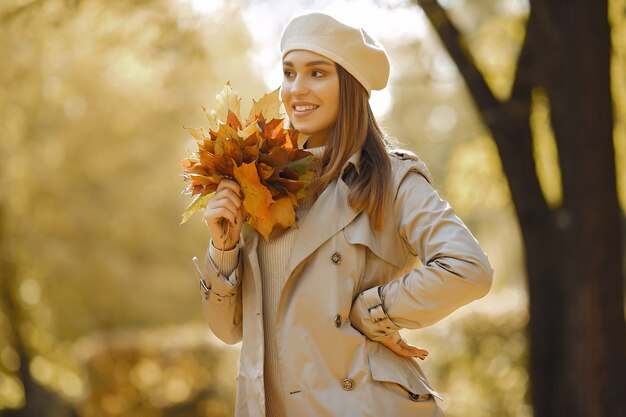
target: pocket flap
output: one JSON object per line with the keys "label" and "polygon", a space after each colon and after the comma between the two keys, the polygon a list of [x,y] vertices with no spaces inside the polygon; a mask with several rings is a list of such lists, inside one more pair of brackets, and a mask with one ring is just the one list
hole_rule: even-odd
{"label": "pocket flap", "polygon": [[[414,394],[425,394],[429,393],[443,401],[443,399],[439,393],[431,387],[429,383],[416,367],[418,366],[412,359],[399,356],[385,348],[373,353],[368,356],[370,366],[373,380],[392,382],[399,384],[409,391]],[[385,350],[389,351],[389,355],[394,355],[398,359],[387,357]]]}

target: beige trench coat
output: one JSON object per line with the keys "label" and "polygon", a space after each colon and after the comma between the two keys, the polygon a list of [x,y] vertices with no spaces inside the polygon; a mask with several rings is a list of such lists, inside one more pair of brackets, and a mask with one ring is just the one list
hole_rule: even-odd
{"label": "beige trench coat", "polygon": [[[446,201],[441,199],[434,188],[428,170],[418,157],[407,151],[399,151],[389,158],[392,163],[394,203],[387,215],[383,231],[376,231],[371,227],[367,213],[353,210],[348,204],[349,187],[340,176],[323,191],[304,218],[297,233],[286,271],[288,278],[280,293],[277,318],[277,333],[286,411],[289,417],[444,416],[434,397],[443,399],[430,384],[415,358],[401,358],[376,340],[401,328],[416,329],[429,326],[447,316],[458,308],[485,295],[491,287],[493,270],[478,242]],[[265,403],[263,379],[264,343],[261,282],[257,254],[260,234],[246,225],[240,236],[240,253],[237,267],[228,277],[218,273],[207,252],[204,265],[198,269],[205,288],[202,292],[202,309],[209,326],[216,336],[229,345],[242,342],[237,384],[236,417],[265,417]],[[342,173],[351,165],[358,170],[359,151],[347,162]],[[418,257],[423,266],[415,267]]]}

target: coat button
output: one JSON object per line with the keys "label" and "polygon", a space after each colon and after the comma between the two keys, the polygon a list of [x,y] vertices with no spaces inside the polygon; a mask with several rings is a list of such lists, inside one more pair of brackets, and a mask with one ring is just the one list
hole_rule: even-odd
{"label": "coat button", "polygon": [[342,388],[347,391],[351,391],[354,387],[354,382],[352,379],[346,378],[342,380],[341,385],[342,383]]}
{"label": "coat button", "polygon": [[415,394],[411,392],[409,392],[409,398],[413,401],[417,402],[420,401],[425,401],[429,399],[430,399],[431,394]]}
{"label": "coat button", "polygon": [[341,261],[341,254],[338,252],[334,252],[331,257],[331,261],[335,264],[339,264]]}
{"label": "coat button", "polygon": [[338,329],[341,325],[342,321],[342,319],[340,315],[336,315],[334,320],[335,324],[335,325]]}

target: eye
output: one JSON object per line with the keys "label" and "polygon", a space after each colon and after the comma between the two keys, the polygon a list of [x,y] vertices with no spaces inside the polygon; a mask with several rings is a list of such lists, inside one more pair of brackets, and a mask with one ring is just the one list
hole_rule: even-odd
{"label": "eye", "polygon": [[[315,71],[312,71],[312,73],[315,78],[319,78],[325,75],[322,71],[317,70],[313,70]],[[319,76],[314,75],[316,74],[319,74]]]}
{"label": "eye", "polygon": [[284,70],[283,73],[284,73],[284,77],[289,79],[292,74],[292,72],[288,70]]}

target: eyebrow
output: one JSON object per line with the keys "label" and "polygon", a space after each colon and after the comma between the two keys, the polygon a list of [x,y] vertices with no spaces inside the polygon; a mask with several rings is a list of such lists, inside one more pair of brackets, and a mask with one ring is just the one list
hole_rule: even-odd
{"label": "eyebrow", "polygon": [[[317,61],[312,61],[305,64],[306,67],[309,67],[317,65],[323,65],[332,66],[332,64],[326,61],[319,60]],[[294,66],[292,62],[288,61],[286,61],[282,63],[285,66],[289,66],[293,67]]]}

